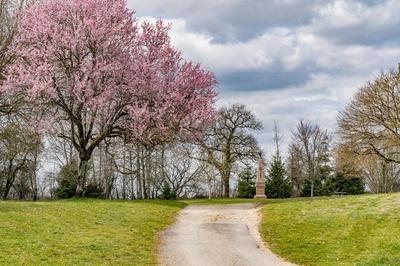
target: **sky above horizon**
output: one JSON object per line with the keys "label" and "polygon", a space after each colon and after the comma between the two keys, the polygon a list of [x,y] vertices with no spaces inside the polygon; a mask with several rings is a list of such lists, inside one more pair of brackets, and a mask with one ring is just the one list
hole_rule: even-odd
{"label": "sky above horizon", "polygon": [[336,115],[351,99],[356,90],[381,72],[398,65],[400,54],[400,0],[365,0],[361,1],[345,0],[201,0],[128,0],[129,7],[134,9],[139,20],[152,20],[160,19],[172,23],[171,38],[175,47],[182,52],[185,58],[201,63],[203,67],[214,72],[219,83],[217,90],[219,94],[217,107],[238,102],[246,105],[264,123],[264,130],[256,135],[263,149],[269,156],[272,152],[272,127],[276,120],[282,133],[284,147],[290,140],[290,136],[299,119],[305,119],[318,123],[325,128],[336,131]]}

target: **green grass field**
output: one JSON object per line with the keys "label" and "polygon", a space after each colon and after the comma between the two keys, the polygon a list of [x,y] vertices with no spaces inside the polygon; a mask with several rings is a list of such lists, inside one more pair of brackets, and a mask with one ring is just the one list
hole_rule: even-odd
{"label": "green grass field", "polygon": [[262,210],[263,219],[260,230],[262,237],[274,252],[290,261],[303,265],[400,265],[400,192],[399,194],[328,197],[308,199],[266,200],[231,199],[172,201],[126,201],[78,200],[35,202],[0,201],[0,264],[46,265],[85,264],[93,265],[106,264],[131,265],[147,265],[156,263],[155,250],[158,232],[174,221],[175,214],[187,204],[227,204],[253,202],[265,204]]}
{"label": "green grass field", "polygon": [[128,265],[147,265],[156,263],[155,250],[158,232],[173,221],[175,214],[186,204],[179,202],[153,201],[137,201],[133,202],[90,200],[73,200],[69,201],[37,202],[0,202],[0,265],[35,265],[42,264],[61,265],[84,264],[97,265],[101,264]]}
{"label": "green grass field", "polygon": [[370,195],[305,199],[269,200],[262,210],[263,219],[260,231],[263,238],[274,252],[291,261],[303,265],[400,265],[400,193],[385,195]]}

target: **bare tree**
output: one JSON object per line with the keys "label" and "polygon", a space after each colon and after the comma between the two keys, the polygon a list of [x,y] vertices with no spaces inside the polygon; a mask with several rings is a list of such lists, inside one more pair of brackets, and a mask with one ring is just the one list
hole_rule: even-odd
{"label": "bare tree", "polygon": [[175,145],[175,147],[170,148],[168,153],[166,157],[165,166],[164,176],[166,181],[170,183],[173,193],[178,197],[183,197],[187,198],[194,187],[197,187],[199,182],[201,182],[201,178],[204,174],[204,165],[197,161],[190,158],[189,154],[193,153],[194,148],[190,145],[181,144],[179,145]]}
{"label": "bare tree", "polygon": [[380,157],[386,162],[400,163],[400,77],[398,71],[391,70],[387,73],[383,73],[373,81],[368,83],[357,92],[352,102],[339,115],[338,119],[341,136],[345,142],[350,143],[354,149],[353,151],[358,154],[375,154]]}
{"label": "bare tree", "polygon": [[335,158],[336,170],[346,176],[354,177],[357,176],[362,177],[368,188],[372,193],[386,193],[398,191],[400,183],[399,177],[400,171],[400,165],[392,162],[388,162],[384,160],[379,156],[375,154],[357,154],[351,144],[345,143],[339,143],[335,149]]}
{"label": "bare tree", "polygon": [[[0,189],[3,199],[7,199],[12,188],[17,185],[17,181],[19,181],[19,186],[24,185],[24,187],[30,183],[32,189],[34,194],[33,196],[35,200],[37,196],[36,177],[36,167],[38,150],[40,147],[41,142],[39,137],[36,133],[31,131],[27,127],[23,128],[20,124],[12,123],[2,128],[0,132]],[[21,186],[18,190],[21,191]]]}
{"label": "bare tree", "polygon": [[398,164],[393,163],[382,160],[376,155],[369,155],[367,156],[363,156],[363,174],[365,182],[371,192],[376,193],[389,193],[399,191],[400,179],[399,181],[400,168]]}
{"label": "bare tree", "polygon": [[301,150],[297,144],[293,143],[289,145],[287,172],[291,180],[293,191],[293,196],[297,197],[300,196],[303,187],[305,176],[302,171],[305,169],[304,163],[302,159],[302,155]]}
{"label": "bare tree", "polygon": [[[311,183],[311,198],[314,194],[314,185],[316,180],[320,174],[321,167],[327,159],[328,145],[331,137],[328,131],[323,129],[319,126],[308,121],[301,120],[292,134],[292,142],[290,146],[290,153],[293,158],[290,158],[291,163],[289,164],[291,168],[290,172],[295,175],[292,177],[294,184],[299,183],[301,176],[302,176]],[[297,167],[300,169],[295,169]]]}
{"label": "bare tree", "polygon": [[230,182],[232,169],[236,163],[242,160],[258,158],[257,157],[260,150],[256,140],[252,134],[253,131],[258,131],[262,129],[262,125],[252,112],[246,109],[244,105],[238,104],[234,104],[228,107],[224,107],[219,110],[216,123],[207,132],[204,139],[200,141],[200,145],[204,152],[204,157],[201,159],[206,161],[218,170],[222,179],[224,195],[224,197],[229,197],[230,193]]}

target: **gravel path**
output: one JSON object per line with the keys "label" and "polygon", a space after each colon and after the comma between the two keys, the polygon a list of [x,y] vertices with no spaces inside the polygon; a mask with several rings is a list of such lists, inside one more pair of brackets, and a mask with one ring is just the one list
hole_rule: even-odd
{"label": "gravel path", "polygon": [[182,210],[176,222],[161,234],[161,240],[159,250],[159,261],[161,265],[179,266],[204,265],[211,266],[216,265],[220,266],[247,265],[269,265],[274,266],[293,265],[282,260],[268,250],[264,248],[258,232],[258,228],[259,216],[256,204],[235,204],[233,205],[209,205],[189,206]]}

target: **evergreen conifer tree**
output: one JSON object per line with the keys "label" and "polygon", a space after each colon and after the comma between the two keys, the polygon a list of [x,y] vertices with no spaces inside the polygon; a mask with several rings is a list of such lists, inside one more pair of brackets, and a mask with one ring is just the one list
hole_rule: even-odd
{"label": "evergreen conifer tree", "polygon": [[246,167],[239,175],[238,188],[237,187],[238,193],[237,191],[239,199],[240,198],[253,198],[255,194],[256,190],[255,185],[255,176],[253,172],[250,167]]}
{"label": "evergreen conifer tree", "polygon": [[266,181],[266,194],[268,198],[286,198],[291,196],[291,184],[289,180],[285,175],[285,166],[280,155],[279,148],[279,143],[280,139],[277,126],[275,123],[274,132],[274,139],[276,146],[276,153],[273,157],[272,161],[268,169],[268,175]]}
{"label": "evergreen conifer tree", "polygon": [[165,181],[161,189],[161,193],[160,198],[163,199],[167,200],[176,199],[177,197],[176,193],[173,191],[169,182]]}

